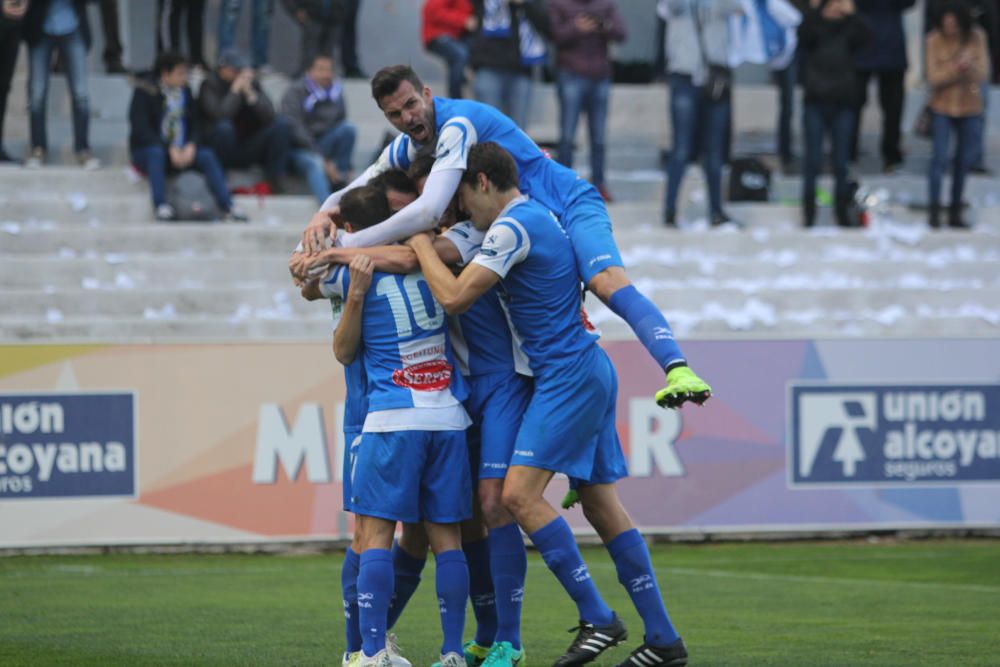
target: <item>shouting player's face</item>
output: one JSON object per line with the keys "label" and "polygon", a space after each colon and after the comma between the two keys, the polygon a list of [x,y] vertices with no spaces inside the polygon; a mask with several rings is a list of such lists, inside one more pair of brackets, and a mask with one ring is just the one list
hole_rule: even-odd
{"label": "shouting player's face", "polygon": [[417,91],[409,81],[403,81],[393,94],[380,98],[379,104],[387,120],[398,130],[406,134],[416,143],[422,145],[430,143],[434,138],[433,97],[429,88],[425,86],[422,91]]}

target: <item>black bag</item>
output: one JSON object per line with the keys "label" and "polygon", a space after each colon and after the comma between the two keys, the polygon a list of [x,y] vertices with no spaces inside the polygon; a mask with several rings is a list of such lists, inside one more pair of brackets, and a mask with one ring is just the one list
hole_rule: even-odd
{"label": "black bag", "polygon": [[167,201],[174,209],[177,215],[177,220],[184,221],[209,221],[221,219],[222,215],[218,208],[202,174],[192,170],[185,170],[172,178],[169,182],[167,188]]}
{"label": "black bag", "polygon": [[765,202],[769,200],[769,192],[771,180],[771,172],[763,162],[755,157],[734,159],[731,164],[729,183],[729,201],[735,201]]}

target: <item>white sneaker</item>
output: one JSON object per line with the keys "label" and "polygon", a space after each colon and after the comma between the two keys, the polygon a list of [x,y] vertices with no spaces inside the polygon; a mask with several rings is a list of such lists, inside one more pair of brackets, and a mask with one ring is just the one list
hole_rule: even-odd
{"label": "white sneaker", "polygon": [[155,210],[155,216],[158,221],[168,222],[169,221],[175,221],[177,218],[177,214],[174,208],[169,204],[165,203],[157,206]]}
{"label": "white sneaker", "polygon": [[412,663],[407,659],[401,655],[396,634],[389,632],[386,635],[386,651],[389,656],[393,667],[412,667]]}
{"label": "white sneaker", "polygon": [[463,655],[455,652],[451,652],[441,656],[439,664],[443,667],[466,667],[466,662]]}
{"label": "white sneaker", "polygon": [[375,656],[371,657],[366,656],[363,651],[359,652],[360,656],[358,667],[392,667],[392,662],[387,650],[384,649],[378,652]]}
{"label": "white sneaker", "polygon": [[79,165],[86,171],[93,171],[99,169],[101,166],[101,162],[88,151],[82,151],[76,154],[77,160]]}
{"label": "white sneaker", "polygon": [[364,652],[360,651],[356,651],[354,652],[344,652],[342,659],[342,667],[358,667]]}
{"label": "white sneaker", "polygon": [[39,169],[43,166],[45,159],[45,149],[35,147],[30,153],[28,157],[25,161],[24,166],[27,169]]}

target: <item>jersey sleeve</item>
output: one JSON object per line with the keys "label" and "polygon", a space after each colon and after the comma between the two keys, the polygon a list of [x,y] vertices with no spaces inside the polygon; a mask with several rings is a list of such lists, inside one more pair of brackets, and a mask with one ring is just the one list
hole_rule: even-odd
{"label": "jersey sleeve", "polygon": [[530,239],[521,224],[512,218],[501,218],[492,224],[486,234],[479,252],[472,261],[496,273],[500,278],[504,278],[513,266],[522,261],[527,257],[530,251]]}
{"label": "jersey sleeve", "polygon": [[332,299],[337,298],[342,300],[346,297],[349,286],[349,271],[347,266],[341,265],[337,265],[331,269],[330,273],[326,276],[320,284],[320,292],[325,298]]}
{"label": "jersey sleeve", "polygon": [[461,258],[461,265],[467,265],[478,253],[485,237],[484,233],[476,229],[469,221],[464,221],[456,224],[443,233],[443,237],[451,242],[457,249]]}
{"label": "jersey sleeve", "polygon": [[469,149],[478,141],[478,134],[473,124],[465,117],[456,117],[447,121],[441,129],[435,151],[435,161],[431,171],[436,171],[444,169],[466,169]]}

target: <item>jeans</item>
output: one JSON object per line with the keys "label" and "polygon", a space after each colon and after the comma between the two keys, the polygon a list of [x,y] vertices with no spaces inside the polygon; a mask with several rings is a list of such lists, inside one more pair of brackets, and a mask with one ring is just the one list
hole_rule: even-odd
{"label": "jeans", "polygon": [[895,70],[891,71],[857,71],[859,104],[852,130],[850,149],[850,157],[854,161],[857,157],[862,112],[867,102],[868,85],[871,77],[875,77],[878,81],[879,99],[882,115],[881,157],[886,165],[900,163],[903,157],[901,149],[901,121],[905,95],[904,70]]}
{"label": "jeans", "polygon": [[979,116],[963,117],[952,117],[933,113],[931,126],[933,153],[928,176],[929,196],[929,203],[932,209],[940,205],[940,201],[943,177],[948,165],[952,130],[957,135],[957,144],[952,166],[951,198],[950,202],[952,207],[960,207],[964,190],[965,178],[974,163],[979,122]]}
{"label": "jeans", "polygon": [[205,0],[158,0],[158,17],[159,26],[157,44],[158,53],[166,50],[182,53],[181,44],[181,18],[183,13],[186,26],[188,60],[194,64],[204,64],[203,43],[203,23]]}
{"label": "jeans", "polygon": [[88,133],[89,129],[89,100],[87,78],[86,47],[80,28],[65,36],[43,36],[30,48],[29,57],[30,73],[29,77],[30,123],[31,147],[47,149],[46,108],[52,51],[58,47],[66,68],[72,103],[74,148],[78,153],[89,149]]}
{"label": "jeans", "polygon": [[610,83],[609,79],[595,80],[566,71],[559,71],[557,78],[557,90],[560,108],[560,136],[558,152],[558,160],[562,164],[572,169],[574,145],[578,120],[581,112],[585,111],[587,115],[590,150],[591,182],[598,187],[605,185],[605,168],[606,132]]}
{"label": "jeans", "polygon": [[670,159],[667,168],[667,185],[665,203],[665,212],[668,217],[676,212],[676,203],[681,183],[696,142],[696,133],[700,134],[704,170],[709,193],[710,213],[712,218],[722,217],[721,188],[722,170],[725,135],[731,115],[731,99],[713,102],[704,97],[704,89],[693,84],[689,76],[672,73],[669,78],[670,107],[673,143]]}
{"label": "jeans", "polygon": [[344,178],[353,168],[353,153],[357,132],[356,126],[349,121],[342,121],[322,134],[316,141],[319,151],[323,158],[332,162]]}
{"label": "jeans", "polygon": [[[269,38],[271,17],[273,13],[274,0],[252,0],[252,62],[254,67],[258,68],[268,63]],[[234,46],[236,28],[242,8],[245,0],[222,0],[220,11],[218,31],[218,54]]]}
{"label": "jeans", "polygon": [[3,130],[8,97],[10,86],[16,66],[20,44],[20,28],[18,24],[0,22],[0,150],[3,145]]}
{"label": "jeans", "polygon": [[325,171],[322,157],[314,151],[304,148],[290,150],[289,159],[291,168],[304,176],[314,196],[322,204],[331,193],[330,184]]}
{"label": "jeans", "polygon": [[473,92],[476,100],[494,106],[513,120],[522,130],[526,130],[528,124],[533,86],[531,76],[523,72],[488,68],[481,68],[476,73]]}
{"label": "jeans", "polygon": [[835,196],[837,223],[843,226],[851,226],[851,221],[847,219],[848,203],[848,162],[851,134],[854,123],[856,108],[847,105],[811,103],[806,102],[803,112],[803,128],[805,143],[805,154],[803,174],[803,190],[802,199],[806,226],[811,226],[815,220],[816,181],[821,167],[825,134],[829,133],[832,141],[832,164],[835,181]]}
{"label": "jeans", "polygon": [[[170,164],[167,149],[161,145],[152,145],[132,150],[132,163],[141,171],[145,173],[150,184],[154,208],[166,202],[166,177],[168,172],[176,171]],[[211,149],[204,147],[197,147],[193,168],[204,174],[206,182],[218,206],[225,212],[232,210],[233,204],[219,160]]]}
{"label": "jeans", "polygon": [[465,77],[464,70],[469,58],[469,47],[465,41],[448,36],[440,36],[427,44],[427,50],[443,59],[446,64],[448,72],[448,97],[455,99],[462,99],[462,89]]}
{"label": "jeans", "polygon": [[283,117],[278,117],[272,124],[259,130],[249,137],[238,138],[234,125],[228,121],[220,121],[212,129],[208,137],[208,144],[215,152],[224,167],[242,168],[255,164],[262,166],[268,179],[273,182],[281,179],[287,171],[291,139],[291,125]]}
{"label": "jeans", "polygon": [[345,74],[358,71],[360,67],[357,51],[357,20],[360,9],[360,0],[342,0],[346,10],[344,21],[340,35],[340,60]]}
{"label": "jeans", "polygon": [[792,120],[794,115],[794,96],[798,75],[798,57],[796,56],[785,69],[773,71],[773,79],[779,90],[779,111],[777,133],[777,146],[778,154],[783,163],[789,163],[793,157],[793,152],[792,148],[793,138]]}

